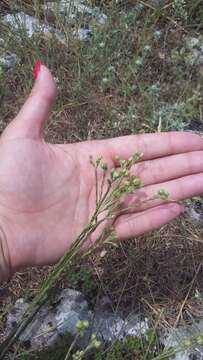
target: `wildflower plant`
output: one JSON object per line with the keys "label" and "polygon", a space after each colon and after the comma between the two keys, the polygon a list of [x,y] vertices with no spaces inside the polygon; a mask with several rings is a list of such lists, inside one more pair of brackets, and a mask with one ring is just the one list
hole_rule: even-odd
{"label": "wildflower plant", "polygon": [[96,334],[93,333],[91,336],[89,343],[84,350],[78,350],[71,356],[72,351],[77,343],[77,341],[79,338],[84,336],[86,331],[89,327],[90,326],[89,321],[85,320],[78,320],[76,324],[77,334],[70,347],[69,348],[67,353],[64,359],[65,360],[73,359],[74,360],[82,360],[86,354],[92,350],[96,350],[100,348],[102,344],[99,340],[97,340]]}
{"label": "wildflower plant", "polygon": [[[118,167],[110,169],[107,163],[101,157],[95,160],[90,156],[90,162],[93,168],[95,176],[95,209],[90,221],[84,228],[73,243],[67,252],[53,268],[52,272],[42,286],[38,293],[33,300],[20,321],[8,337],[0,347],[0,358],[1,360],[13,344],[14,344],[21,334],[29,324],[43,304],[47,301],[51,290],[56,283],[62,273],[70,268],[72,262],[79,253],[84,257],[96,250],[100,250],[106,244],[111,244],[117,240],[117,235],[113,226],[116,219],[122,214],[130,209],[124,207],[125,195],[135,194],[143,185],[140,177],[133,175],[131,171],[133,166],[142,159],[144,153],[136,152],[126,160],[117,157]],[[83,336],[89,325],[88,321],[79,321],[76,326],[78,332],[78,336]],[[95,233],[95,230],[99,228],[101,224],[105,224],[92,245],[88,249],[85,245],[90,237]],[[147,201],[159,198],[164,201],[169,201],[169,193],[162,188],[157,194]],[[88,346],[88,350],[91,348],[98,348],[100,345],[96,338],[93,336]],[[84,353],[79,352],[75,354],[75,359],[82,359]]]}
{"label": "wildflower plant", "polygon": [[186,1],[184,0],[173,0],[173,3],[172,4],[175,14],[178,18],[179,19],[183,21],[187,21],[188,17],[188,14],[186,5]]}

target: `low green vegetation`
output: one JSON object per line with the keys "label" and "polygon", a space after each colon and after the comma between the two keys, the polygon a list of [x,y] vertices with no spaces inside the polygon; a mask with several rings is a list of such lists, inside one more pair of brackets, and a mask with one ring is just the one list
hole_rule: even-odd
{"label": "low green vegetation", "polygon": [[124,342],[118,340],[111,346],[109,350],[107,350],[102,353],[96,355],[94,359],[97,360],[121,360],[125,359],[134,360],[134,359],[139,360],[151,360],[155,356],[157,349],[156,344],[157,346],[156,337],[154,331],[151,331],[146,338],[141,339],[134,337],[127,337]]}
{"label": "low green vegetation", "polygon": [[[51,70],[56,80],[58,88],[58,98],[49,123],[46,129],[46,140],[59,143],[80,141],[146,132],[181,130],[203,132],[203,66],[197,53],[203,45],[203,5],[201,0],[143,1],[90,0],[86,2],[92,6],[98,6],[107,16],[107,23],[100,27],[93,23],[93,35],[89,41],[81,42],[74,37],[70,27],[64,27],[63,16],[58,13],[53,24],[65,34],[65,42],[52,33],[36,33],[30,39],[22,27],[15,31],[3,24],[2,19],[6,13],[15,14],[19,11],[24,11],[44,22],[42,1],[13,1],[5,0],[0,7],[0,33],[5,42],[0,50],[0,58],[4,52],[15,53],[18,59],[14,67],[9,68],[0,62],[0,131],[2,131],[18,111],[28,94],[33,84],[33,69],[35,61],[40,58]],[[203,255],[202,245],[198,240],[202,235],[202,229],[184,218],[157,232],[124,244],[112,245],[108,248],[108,256],[92,258],[90,264],[80,262],[72,266],[69,272],[64,274],[59,283],[60,287],[67,286],[81,290],[91,304],[95,304],[98,294],[109,294],[117,310],[121,306],[131,308],[137,307],[149,313],[152,319],[152,324],[158,319],[160,326],[173,326],[186,297],[189,304],[186,313],[182,314],[182,319],[193,316],[193,297],[197,288],[203,288],[202,280],[202,270],[195,274]],[[163,350],[159,345],[153,330],[148,339],[128,338],[123,342],[116,341],[109,349],[102,348],[93,353],[83,356],[88,359],[99,360],[134,359],[138,360],[167,359],[161,356]],[[67,353],[68,341],[63,347],[41,354],[33,355],[27,350],[19,351],[15,359],[64,359]],[[27,293],[23,290],[24,274],[14,279],[10,285],[10,293],[2,301],[4,308],[17,296]],[[32,279],[33,288],[40,287],[40,280]],[[81,19],[77,27],[87,26],[86,20]],[[30,278],[29,272],[27,276],[28,282]]]}

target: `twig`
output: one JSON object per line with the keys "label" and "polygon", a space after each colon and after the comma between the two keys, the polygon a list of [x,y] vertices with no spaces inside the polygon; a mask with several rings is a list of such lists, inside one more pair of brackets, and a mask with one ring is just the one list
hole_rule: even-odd
{"label": "twig", "polygon": [[[188,31],[176,21],[170,17],[168,16],[163,16],[172,23],[174,23],[172,24],[179,28],[183,31],[187,33],[188,33]],[[146,1],[139,0],[140,3],[149,8],[152,10],[156,11],[156,8],[153,6],[145,2]],[[165,8],[164,6],[163,9]]]}
{"label": "twig", "polygon": [[186,303],[188,299],[189,295],[191,291],[197,276],[199,272],[202,265],[202,261],[199,265],[197,270],[194,276],[190,286],[187,294],[182,304],[179,312],[175,322],[174,327],[177,327],[179,321]]}

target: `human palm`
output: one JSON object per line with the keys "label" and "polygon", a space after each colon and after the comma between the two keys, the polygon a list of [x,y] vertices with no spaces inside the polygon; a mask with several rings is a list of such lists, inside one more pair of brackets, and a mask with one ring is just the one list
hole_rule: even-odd
{"label": "human palm", "polygon": [[[114,225],[119,239],[125,239],[155,229],[177,217],[183,211],[184,207],[174,201],[185,199],[200,194],[203,190],[203,140],[198,136],[187,133],[171,133],[130,136],[107,140],[83,142],[75,144],[54,145],[43,142],[43,127],[48,118],[55,95],[55,84],[48,70],[42,65],[39,77],[30,97],[15,119],[11,122],[2,135],[0,142],[0,222],[5,253],[12,269],[27,265],[34,265],[54,263],[61,257],[89,221],[95,207],[95,181],[94,172],[89,160],[90,155],[96,159],[101,156],[108,165],[109,170],[118,166],[115,159],[117,155],[125,159],[137,151],[141,151],[145,154],[143,160],[132,168],[132,172],[141,177],[145,186],[135,194],[126,199],[126,207],[130,208],[129,213],[119,216]],[[145,202],[141,201],[155,195],[160,188],[168,189],[174,202],[166,203],[158,201]],[[129,206],[136,202],[137,206]]]}

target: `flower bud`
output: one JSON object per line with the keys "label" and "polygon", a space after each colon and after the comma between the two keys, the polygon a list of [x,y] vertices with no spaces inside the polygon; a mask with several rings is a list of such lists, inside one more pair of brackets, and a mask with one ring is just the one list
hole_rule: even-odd
{"label": "flower bud", "polygon": [[111,176],[113,180],[117,180],[120,176],[120,174],[115,170],[114,169],[111,173]]}
{"label": "flower bud", "polygon": [[101,164],[101,168],[103,171],[107,171],[108,169],[108,165],[107,164],[102,162]]}
{"label": "flower bud", "polygon": [[83,323],[85,329],[89,328],[89,321],[88,320],[84,320]]}
{"label": "flower bud", "polygon": [[201,335],[199,335],[196,340],[196,341],[199,346],[203,346],[203,336]]}
{"label": "flower bud", "polygon": [[168,200],[170,196],[170,193],[164,189],[160,189],[158,192],[158,196],[163,200]]}

